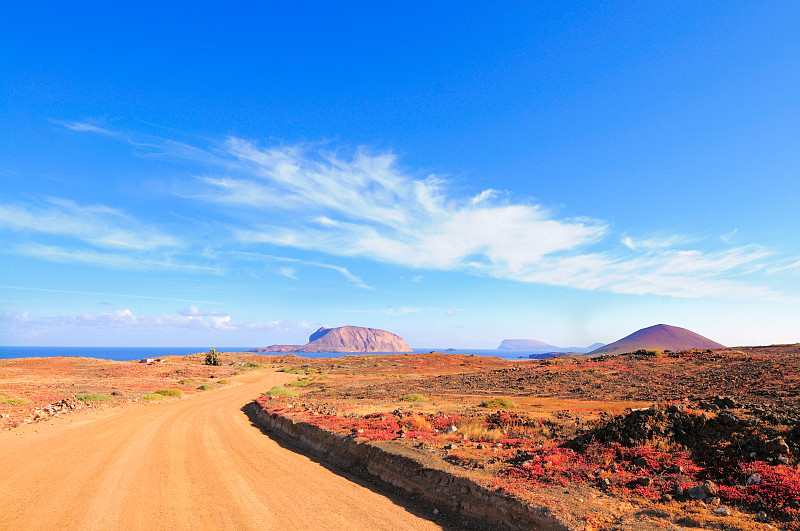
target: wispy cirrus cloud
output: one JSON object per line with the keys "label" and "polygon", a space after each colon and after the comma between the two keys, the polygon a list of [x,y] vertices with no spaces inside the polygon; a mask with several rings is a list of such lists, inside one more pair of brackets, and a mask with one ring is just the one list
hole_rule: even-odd
{"label": "wispy cirrus cloud", "polygon": [[361,147],[348,156],[307,145],[263,146],[235,137],[209,147],[199,147],[151,137],[145,142],[133,144],[140,150],[144,145],[152,155],[183,159],[206,167],[206,173],[183,182],[182,198],[237,208],[229,227],[239,244],[275,246],[321,252],[333,256],[360,258],[412,268],[467,272],[518,281],[639,295],[653,294],[677,297],[697,297],[773,299],[782,296],[778,291],[758,285],[759,273],[769,265],[770,255],[758,246],[724,247],[720,249],[700,249],[698,243],[682,235],[617,236],[607,221],[588,218],[560,216],[551,209],[490,189],[463,198],[451,192],[446,180],[436,175],[418,175],[401,167],[396,156],[390,152],[373,153]]}
{"label": "wispy cirrus cloud", "polygon": [[109,129],[104,128],[89,122],[70,121],[58,120],[50,120],[54,123],[62,126],[72,131],[81,132],[89,132],[102,135],[113,136],[119,136],[119,133]]}
{"label": "wispy cirrus cloud", "polygon": [[[303,260],[289,257],[257,253],[242,251],[235,251],[227,254],[246,260],[268,262],[290,263],[307,266],[332,270],[340,274],[353,285],[362,289],[373,290],[374,288],[368,285],[359,277],[351,273],[347,268],[332,264],[316,261]],[[279,274],[299,281],[294,268],[286,267],[282,267],[278,269]]]}
{"label": "wispy cirrus cloud", "polygon": [[136,254],[125,254],[110,252],[103,252],[90,249],[64,247],[31,243],[13,245],[11,250],[17,254],[34,257],[45,260],[63,263],[80,263],[93,266],[114,269],[139,271],[152,270],[180,270],[213,273],[220,273],[220,269],[212,266],[199,265],[185,261],[177,260],[170,256],[155,256],[149,257]]}
{"label": "wispy cirrus cloud", "polygon": [[32,287],[20,286],[0,285],[0,289],[18,290],[25,291],[33,291],[49,293],[72,294],[91,295],[140,299],[180,302],[187,302],[217,305],[225,303],[204,300],[188,299],[138,294],[126,294],[77,290],[56,289]]}
{"label": "wispy cirrus cloud", "polygon": [[97,247],[126,250],[145,251],[168,247],[178,247],[182,245],[178,239],[162,232],[155,227],[145,226],[119,210],[101,205],[80,205],[71,200],[56,198],[48,198],[41,204],[37,205],[16,203],[0,204],[0,228],[37,233],[42,233],[74,238]]}

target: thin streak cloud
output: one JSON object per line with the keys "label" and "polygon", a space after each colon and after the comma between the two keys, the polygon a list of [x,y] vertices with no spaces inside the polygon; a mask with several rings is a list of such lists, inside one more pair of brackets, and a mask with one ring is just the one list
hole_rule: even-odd
{"label": "thin streak cloud", "polygon": [[0,289],[5,289],[31,291],[55,293],[88,295],[110,297],[119,297],[141,299],[180,302],[185,302],[201,304],[223,305],[227,303],[213,301],[189,299],[151,296],[147,295],[127,294],[73,290],[40,288],[19,286],[0,285]]}

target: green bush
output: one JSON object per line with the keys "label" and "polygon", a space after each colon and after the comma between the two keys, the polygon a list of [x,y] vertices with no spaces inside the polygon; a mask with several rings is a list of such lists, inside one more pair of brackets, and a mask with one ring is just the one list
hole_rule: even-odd
{"label": "green bush", "polygon": [[165,397],[169,396],[170,397],[177,397],[182,395],[182,391],[178,389],[160,389],[154,392]]}
{"label": "green bush", "polygon": [[510,399],[506,398],[496,398],[480,403],[481,407],[492,408],[509,409],[516,408],[516,406]]}
{"label": "green bush", "polygon": [[221,385],[226,385],[230,382],[226,379],[221,379],[217,382]]}
{"label": "green bush", "polygon": [[420,401],[428,399],[423,395],[415,393],[410,393],[412,394],[405,395],[399,398],[400,402],[401,401],[413,402]]}
{"label": "green bush", "polygon": [[310,385],[312,382],[309,380],[304,379],[302,380],[295,381],[287,384],[285,385],[292,387],[304,387]]}
{"label": "green bush", "polygon": [[275,386],[265,393],[269,396],[295,396],[297,394],[283,387]]}
{"label": "green bush", "polygon": [[213,387],[207,384],[201,384],[197,389],[205,391],[206,390],[208,390],[212,388]]}
{"label": "green bush", "polygon": [[8,398],[0,397],[0,404],[7,405],[18,405],[30,403],[28,399],[22,398]]}
{"label": "green bush", "polygon": [[206,353],[205,362],[206,365],[216,366],[220,366],[221,362],[219,358],[219,352],[215,349],[211,349]]}
{"label": "green bush", "polygon": [[152,392],[147,394],[142,397],[142,400],[150,401],[155,400],[160,400],[165,398],[165,396],[158,393]]}
{"label": "green bush", "polygon": [[114,400],[109,396],[104,394],[98,393],[88,393],[84,394],[79,394],[75,395],[76,399],[84,402],[97,401],[102,401],[106,402]]}

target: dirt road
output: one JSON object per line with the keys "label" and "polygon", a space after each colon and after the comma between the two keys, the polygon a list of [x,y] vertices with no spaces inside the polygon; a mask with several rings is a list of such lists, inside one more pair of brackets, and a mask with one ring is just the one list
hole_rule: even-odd
{"label": "dirt road", "polygon": [[442,528],[415,515],[385,496],[334,473],[305,456],[283,448],[252,425],[241,408],[271,386],[291,380],[291,375],[261,371],[240,376],[226,388],[161,404],[135,405],[70,419],[57,419],[20,429],[0,433],[0,530],[216,529],[239,530],[300,529],[429,530]]}

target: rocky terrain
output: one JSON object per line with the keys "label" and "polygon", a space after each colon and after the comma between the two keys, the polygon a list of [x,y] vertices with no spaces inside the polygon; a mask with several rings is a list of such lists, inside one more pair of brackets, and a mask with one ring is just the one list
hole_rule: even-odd
{"label": "rocky terrain", "polygon": [[724,346],[694,332],[679,327],[663,324],[660,324],[641,329],[619,340],[591,351],[590,354],[596,355],[603,354],[619,354],[643,350],[677,351],[693,349],[707,349],[724,348]]}
{"label": "rocky terrain", "polygon": [[582,524],[575,529],[679,528],[760,529],[800,529],[800,345],[669,352],[642,351],[628,354],[510,362],[499,360],[475,364],[471,356],[436,354],[397,356],[362,356],[336,360],[305,360],[293,370],[302,376],[290,395],[270,395],[264,405],[268,410],[354,437],[405,444],[490,479],[494,488],[530,500],[534,504],[568,512]]}
{"label": "rocky terrain", "polygon": [[331,352],[411,352],[412,350],[401,337],[385,330],[352,326],[344,326],[336,328],[320,328],[309,337],[309,343],[305,345],[273,345],[268,347],[252,349],[251,352],[297,352],[302,353]]}

